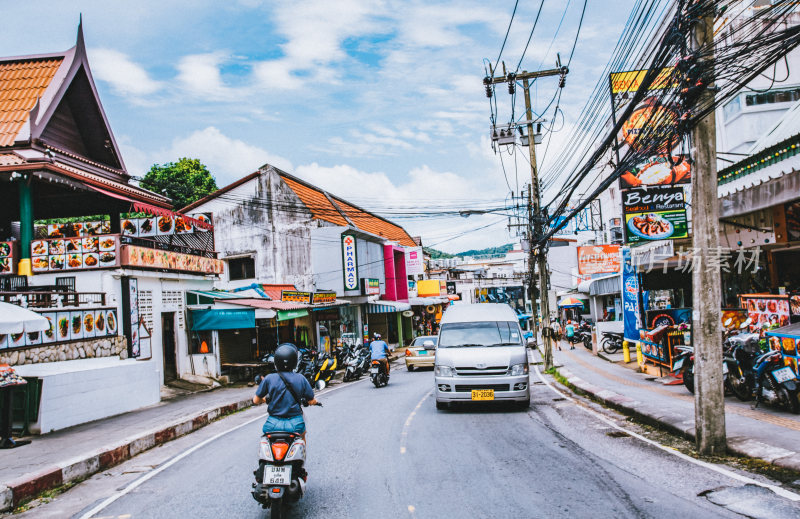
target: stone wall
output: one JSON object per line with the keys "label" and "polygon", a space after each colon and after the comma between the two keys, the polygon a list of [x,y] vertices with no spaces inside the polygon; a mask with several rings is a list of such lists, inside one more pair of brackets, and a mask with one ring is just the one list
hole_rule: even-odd
{"label": "stone wall", "polygon": [[118,356],[122,359],[127,359],[127,342],[124,336],[116,336],[90,339],[62,344],[55,344],[10,351],[0,351],[0,364],[6,363],[12,366],[19,365],[63,361],[86,358],[90,358]]}

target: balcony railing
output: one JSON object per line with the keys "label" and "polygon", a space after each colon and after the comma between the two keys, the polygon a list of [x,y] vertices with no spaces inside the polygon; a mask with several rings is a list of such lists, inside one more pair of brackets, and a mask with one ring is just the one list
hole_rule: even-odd
{"label": "balcony railing", "polygon": [[102,292],[79,292],[59,290],[58,286],[39,286],[35,287],[29,287],[30,291],[0,292],[0,301],[29,308],[54,308],[88,306],[105,306],[106,294]]}

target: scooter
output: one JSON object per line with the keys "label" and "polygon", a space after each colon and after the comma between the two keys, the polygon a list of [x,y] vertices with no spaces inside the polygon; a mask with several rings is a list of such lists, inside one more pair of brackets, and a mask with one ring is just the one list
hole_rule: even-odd
{"label": "scooter", "polygon": [[377,389],[388,384],[389,378],[389,374],[386,370],[383,363],[378,360],[372,360],[370,370],[372,383],[374,384]]}
{"label": "scooter", "polygon": [[363,375],[369,372],[371,363],[371,353],[369,348],[362,345],[360,349],[358,354],[359,361],[357,369],[357,378],[359,378]]}
{"label": "scooter", "polygon": [[[259,462],[258,467],[253,473],[256,479],[252,486],[251,494],[255,500],[261,504],[263,508],[270,508],[270,519],[280,519],[285,517],[285,507],[289,503],[298,501],[304,495],[307,478],[307,473],[304,467],[306,456],[306,443],[300,434],[284,432],[267,432],[261,436],[259,448]],[[256,383],[260,385],[261,377],[256,377]],[[309,406],[307,401],[300,402],[305,407]]]}
{"label": "scooter", "polygon": [[[678,373],[682,374],[683,384],[690,393],[694,394],[695,390],[694,379],[694,347],[685,345],[677,345],[673,348],[676,353],[673,357],[673,366],[672,371],[674,375]],[[729,371],[727,362],[723,361],[722,366],[724,385],[728,387],[728,373]]]}
{"label": "scooter", "polygon": [[622,349],[623,345],[623,334],[615,332],[603,332],[603,339],[601,343],[601,347],[605,353],[612,354]]}
{"label": "scooter", "polygon": [[748,333],[744,331],[752,321],[748,318],[739,328],[739,333],[732,332],[724,339],[724,360],[729,369],[729,375],[727,379],[727,385],[736,398],[742,401],[749,401],[753,396],[755,381],[754,364],[755,360],[761,353],[758,333]]}
{"label": "scooter", "polygon": [[761,375],[757,381],[756,400],[756,408],[762,400],[771,405],[782,405],[788,408],[793,414],[800,414],[800,393],[798,389],[798,382],[791,367],[783,365],[780,350],[773,350],[756,357],[754,370],[757,374],[761,370]]}
{"label": "scooter", "polygon": [[318,357],[318,369],[315,375],[313,385],[318,391],[326,387],[338,368],[338,362],[335,356],[324,353]]}
{"label": "scooter", "polygon": [[592,341],[592,335],[591,326],[587,323],[582,323],[578,330],[578,335],[581,341],[585,347],[591,352],[593,348]]}
{"label": "scooter", "polygon": [[343,377],[343,381],[346,382],[357,379],[360,375],[359,370],[359,366],[360,360],[358,351],[354,349],[350,349],[344,359],[343,363],[345,366],[345,371]]}

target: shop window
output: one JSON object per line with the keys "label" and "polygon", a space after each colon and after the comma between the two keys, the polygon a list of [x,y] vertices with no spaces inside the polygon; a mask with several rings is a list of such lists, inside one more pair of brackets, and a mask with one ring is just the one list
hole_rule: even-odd
{"label": "shop window", "polygon": [[792,102],[796,101],[800,99],[800,88],[793,88],[795,89],[775,90],[764,92],[756,92],[745,95],[745,104],[748,106],[754,106],[768,104]]}
{"label": "shop window", "polygon": [[192,354],[198,354],[213,353],[213,342],[212,333],[209,329],[205,331],[192,331]]}
{"label": "shop window", "polygon": [[255,264],[254,257],[251,256],[247,257],[228,259],[229,280],[238,280],[255,278]]}

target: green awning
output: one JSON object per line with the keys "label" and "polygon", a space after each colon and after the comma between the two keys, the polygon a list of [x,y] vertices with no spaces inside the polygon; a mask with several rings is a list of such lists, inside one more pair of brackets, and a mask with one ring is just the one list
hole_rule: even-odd
{"label": "green awning", "polygon": [[198,331],[209,330],[227,330],[232,329],[255,328],[255,309],[205,309],[201,310],[191,310],[192,330]]}
{"label": "green awning", "polygon": [[277,321],[283,321],[303,317],[308,316],[309,314],[307,309],[295,309],[291,310],[277,310]]}

